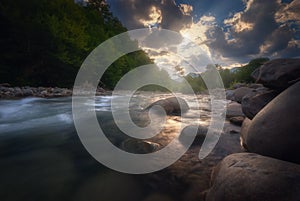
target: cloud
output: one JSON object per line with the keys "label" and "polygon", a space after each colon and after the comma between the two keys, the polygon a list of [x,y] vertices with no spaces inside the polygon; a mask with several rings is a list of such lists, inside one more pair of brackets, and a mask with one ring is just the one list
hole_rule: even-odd
{"label": "cloud", "polygon": [[[159,64],[165,67],[170,63],[170,69],[175,66],[184,67],[185,70],[179,72],[188,72],[188,66],[185,61],[182,61],[173,54],[183,51],[188,54],[185,59],[194,63],[198,63],[202,61],[208,62],[208,57],[213,57],[214,62],[226,66],[231,66],[245,63],[254,58],[259,57],[300,57],[300,0],[294,0],[289,3],[284,3],[280,0],[267,1],[255,0],[241,0],[234,2],[221,2],[217,0],[202,0],[204,1],[193,0],[187,1],[193,5],[189,5],[186,0],[176,0],[177,4],[172,0],[107,0],[111,7],[113,12],[122,22],[129,29],[133,29],[147,27],[156,27],[174,30],[180,32],[184,38],[180,38],[164,36],[162,40],[158,40],[154,28],[143,42],[142,46],[148,48],[150,56]],[[199,45],[204,52],[197,52],[191,41]],[[167,52],[173,52],[168,55]]]}
{"label": "cloud", "polygon": [[214,55],[220,59],[225,57],[232,58],[243,61],[245,58],[250,59],[254,57],[265,56],[274,57],[291,56],[295,56],[295,53],[289,54],[297,49],[298,42],[295,42],[295,35],[300,18],[299,9],[300,11],[300,1],[295,0],[289,4],[284,4],[279,1],[267,1],[249,0],[245,2],[245,7],[243,11],[235,13],[230,17],[224,20],[222,24],[209,29],[206,33],[207,38],[212,40],[208,45]]}
{"label": "cloud", "polygon": [[186,27],[189,27],[192,23],[192,18],[189,13],[194,9],[190,5],[184,4],[176,5],[175,0],[106,0],[110,5],[113,12],[129,30],[134,29],[147,27],[158,26],[162,28],[178,31]]}
{"label": "cloud", "polygon": [[290,21],[288,20],[293,20],[299,22],[300,20],[300,2],[299,0],[295,0],[288,4],[283,4],[281,8],[276,12],[275,17],[276,21],[280,23],[284,23]]}

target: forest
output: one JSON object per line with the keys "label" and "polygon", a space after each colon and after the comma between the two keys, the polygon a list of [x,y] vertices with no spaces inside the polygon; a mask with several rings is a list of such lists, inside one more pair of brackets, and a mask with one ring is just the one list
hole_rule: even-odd
{"label": "forest", "polygon": [[[81,65],[90,52],[100,44],[111,37],[127,31],[117,18],[113,16],[104,0],[90,0],[89,3],[76,3],[72,0],[13,0],[2,0],[0,3],[0,25],[3,29],[0,33],[1,56],[0,63],[0,79],[2,83],[9,83],[14,86],[45,86],[72,87],[77,73]],[[103,88],[112,89],[124,74],[138,66],[153,63],[147,54],[141,50],[121,57],[111,65],[102,77],[100,84]],[[233,72],[218,65],[216,67],[222,77],[225,87],[229,87],[236,82],[253,82],[250,75],[253,70],[269,59],[263,58],[253,60],[247,65],[240,68]],[[149,75],[153,75],[160,79],[166,79],[166,85],[175,90],[176,89],[184,90],[180,85],[175,87],[176,83],[170,79],[166,71],[155,68],[149,70]],[[200,92],[206,89],[205,84],[201,77],[209,72],[205,72],[200,76],[194,76],[188,75],[184,77],[191,85],[195,92]],[[157,87],[150,86],[142,89],[153,90],[157,90]],[[132,41],[133,45],[139,45]]]}
{"label": "forest", "polygon": [[[113,16],[104,0],[91,0],[89,4],[83,5],[79,3],[75,4],[73,0],[30,0],[26,1],[22,0],[2,0],[0,3],[0,21],[2,29],[0,33],[1,56],[0,63],[0,78],[1,82],[7,82],[16,86],[48,86],[71,87],[74,81],[78,70],[84,60],[92,50],[104,41],[117,34],[127,31],[122,25],[118,19]],[[101,82],[104,87],[111,89],[124,74],[139,65],[153,63],[143,51],[136,51],[120,58],[106,71]]]}

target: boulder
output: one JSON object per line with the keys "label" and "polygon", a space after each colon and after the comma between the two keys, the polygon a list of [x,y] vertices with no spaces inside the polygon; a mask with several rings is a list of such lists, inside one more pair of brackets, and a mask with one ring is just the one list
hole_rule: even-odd
{"label": "boulder", "polygon": [[232,102],[227,105],[226,117],[229,118],[239,116],[244,116],[244,115],[242,111],[241,104],[234,102]]}
{"label": "boulder", "polygon": [[185,100],[181,98],[177,97],[172,97],[160,100],[159,100],[153,103],[146,108],[146,110],[149,110],[151,107],[156,106],[161,106],[165,111],[167,115],[179,115],[188,111],[189,109],[189,107]]}
{"label": "boulder", "polygon": [[243,147],[247,150],[248,149],[246,144],[246,140],[248,132],[249,126],[250,126],[252,122],[249,118],[245,118],[245,120],[243,122],[241,129],[240,136],[240,140],[242,147]]}
{"label": "boulder", "polygon": [[128,152],[139,154],[145,154],[153,152],[158,150],[160,146],[159,144],[144,140],[141,140],[130,138],[128,139],[127,139],[121,143],[121,148],[124,150]]}
{"label": "boulder", "polygon": [[254,77],[255,78],[257,83],[260,83],[267,87],[277,90],[281,91],[285,89],[296,82],[299,81],[300,77],[300,59],[275,59],[264,64],[264,65],[257,69],[252,73],[252,77]]}
{"label": "boulder", "polygon": [[225,94],[226,92],[226,98],[227,100],[231,100],[234,101],[234,91],[236,90],[226,90]]}
{"label": "boulder", "polygon": [[206,201],[239,201],[243,200],[252,201],[298,201],[300,197],[300,165],[295,164],[259,155],[251,153],[240,153],[227,156],[214,170],[212,176],[212,186],[209,190],[206,197]]}
{"label": "boulder", "polygon": [[235,90],[233,95],[234,97],[234,101],[239,102],[237,103],[241,103],[244,96],[252,92],[254,89],[247,87],[241,87]]}
{"label": "boulder", "polygon": [[241,126],[245,118],[244,116],[235,116],[237,117],[232,117],[229,119],[230,123],[235,124],[233,125]]}
{"label": "boulder", "polygon": [[277,92],[273,90],[262,90],[256,92],[250,93],[244,96],[241,103],[243,113],[250,119],[253,119],[256,114],[266,105],[279,94]]}
{"label": "boulder", "polygon": [[300,82],[293,85],[280,94],[269,103],[254,117],[250,126],[249,127],[245,142],[249,151],[283,160],[300,163],[300,124],[300,108],[299,104],[300,100]]}

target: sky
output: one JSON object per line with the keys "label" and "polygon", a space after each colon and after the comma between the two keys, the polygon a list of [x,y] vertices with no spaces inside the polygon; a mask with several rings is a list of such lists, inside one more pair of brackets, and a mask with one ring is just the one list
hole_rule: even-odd
{"label": "sky", "polygon": [[[277,58],[296,57],[300,57],[300,0],[236,0],[232,1],[224,0],[120,0],[107,0],[113,14],[118,17],[124,26],[130,30],[147,27],[150,29],[167,29],[178,32],[183,36],[200,45],[207,55],[211,56],[214,62],[219,64],[224,67],[238,67],[249,62],[252,59],[260,57],[267,57],[271,59]],[[158,52],[153,49],[152,54],[150,49],[150,56],[156,61],[158,65],[163,65],[169,62],[178,69],[184,64],[175,56],[167,53],[168,49]],[[187,48],[188,44],[181,43],[176,44],[178,49],[183,46]],[[196,58],[195,53],[192,57]]]}

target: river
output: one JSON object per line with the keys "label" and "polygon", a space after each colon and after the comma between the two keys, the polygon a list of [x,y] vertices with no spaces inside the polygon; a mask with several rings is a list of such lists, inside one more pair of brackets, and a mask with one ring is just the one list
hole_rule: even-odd
{"label": "river", "polygon": [[[0,166],[0,199],[5,201],[20,200],[76,200],[80,201],[91,200],[130,201],[153,200],[184,200],[190,196],[190,200],[198,199],[200,195],[193,195],[196,185],[199,193],[209,185],[207,180],[212,166],[215,165],[215,160],[200,163],[197,157],[198,147],[191,148],[178,162],[168,168],[154,173],[142,175],[134,175],[116,172],[104,166],[93,158],[87,151],[82,144],[75,129],[72,114],[72,97],[44,99],[31,97],[14,100],[0,100],[0,153],[1,157]],[[211,108],[208,96],[198,95],[196,99],[192,96],[180,94],[180,97],[189,100],[190,111],[184,116],[184,121],[177,116],[169,116],[165,123],[164,131],[151,142],[164,146],[170,142],[174,137],[178,136],[178,124],[184,122],[184,126],[193,125],[199,125],[208,126],[210,122]],[[119,110],[129,110],[122,101],[125,94],[121,94],[117,96],[98,96],[93,100],[85,100],[85,104],[90,104],[94,106],[100,124],[109,140],[117,146],[126,140],[114,123],[111,113],[111,100],[115,99]],[[132,100],[132,106],[134,110],[141,110],[152,102],[170,96],[170,94],[152,93],[139,93]],[[232,149],[226,153],[222,149],[222,155],[237,151]],[[216,159],[221,160],[220,153]],[[194,182],[193,188],[189,185]]]}

